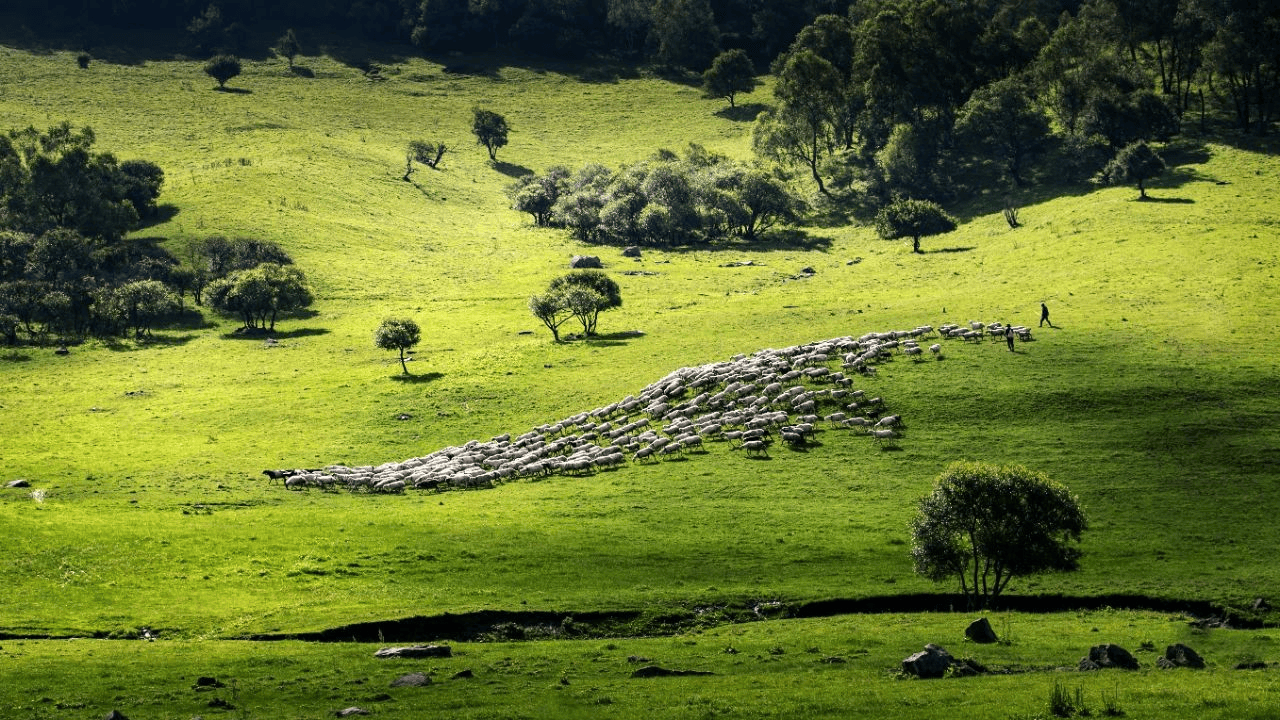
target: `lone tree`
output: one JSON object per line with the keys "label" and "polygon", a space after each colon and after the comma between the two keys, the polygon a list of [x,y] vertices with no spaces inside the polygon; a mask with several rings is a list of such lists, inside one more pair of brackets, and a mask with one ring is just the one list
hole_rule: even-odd
{"label": "lone tree", "polygon": [[[549,286],[548,293],[565,295],[566,304],[574,315],[582,322],[585,336],[595,335],[599,312],[622,306],[622,300],[618,284],[604,273],[598,270],[581,270],[556,278]],[[579,290],[586,291],[586,294],[575,292]]]}
{"label": "lone tree", "polygon": [[1087,527],[1087,520],[1077,498],[1062,485],[1039,473],[1017,465],[1000,466],[960,461],[949,466],[938,479],[934,492],[919,501],[919,512],[912,522],[914,571],[936,582],[956,578],[971,607],[985,608],[995,601],[1013,578],[1050,571],[1070,571],[1078,569],[1079,549],[1071,545]]}
{"label": "lone tree", "polygon": [[233,55],[217,55],[210,59],[204,67],[204,72],[219,83],[219,89],[225,89],[225,83],[232,78],[241,74],[242,68],[240,60]]}
{"label": "lone tree", "polygon": [[289,68],[292,70],[294,66],[294,59],[301,51],[301,47],[299,42],[293,29],[289,28],[277,41],[273,49],[277,54],[287,59]]}
{"label": "lone tree", "polygon": [[563,294],[555,293],[547,293],[542,295],[535,295],[530,297],[529,302],[530,311],[552,332],[554,341],[560,343],[559,327],[573,315]]}
{"label": "lone tree", "polygon": [[1165,171],[1166,165],[1162,158],[1142,140],[1122,148],[1103,170],[1102,177],[1107,184],[1116,185],[1130,183],[1136,183],[1140,192],[1140,201],[1148,198],[1145,192],[1145,182],[1158,176]]}
{"label": "lone tree", "polygon": [[722,53],[716,57],[711,67],[703,73],[703,87],[706,98],[727,98],[731,108],[735,106],[735,96],[739,93],[750,93],[757,87],[754,64],[744,50],[735,48]]}
{"label": "lone tree", "polygon": [[472,132],[477,136],[477,143],[485,146],[491,160],[496,160],[497,150],[507,144],[508,140],[509,127],[505,117],[495,112],[475,107]]}
{"label": "lone tree", "polygon": [[420,328],[414,320],[406,318],[389,318],[382,321],[374,334],[374,343],[376,347],[385,350],[398,350],[400,362],[402,366],[403,374],[409,375],[406,363],[405,352],[417,345],[420,340],[421,334]]}
{"label": "lone tree", "polygon": [[881,238],[889,240],[909,237],[913,239],[913,253],[921,253],[920,238],[952,231],[956,229],[956,221],[938,205],[931,201],[911,199],[899,199],[881,209],[876,215],[875,224],[877,232]]}
{"label": "lone tree", "polygon": [[403,179],[407,182],[414,170],[413,163],[418,162],[432,168],[436,168],[447,148],[443,142],[432,142],[415,140],[410,142],[406,154],[406,167]]}

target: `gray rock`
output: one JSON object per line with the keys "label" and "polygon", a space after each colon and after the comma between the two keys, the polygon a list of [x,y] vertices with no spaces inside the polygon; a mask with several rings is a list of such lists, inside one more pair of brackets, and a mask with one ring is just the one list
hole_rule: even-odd
{"label": "gray rock", "polygon": [[1089,650],[1089,655],[1081,659],[1078,669],[1089,670],[1115,667],[1134,670],[1138,669],[1139,664],[1132,654],[1120,646],[1112,644],[1096,645]]}
{"label": "gray rock", "polygon": [[947,670],[953,663],[953,658],[945,649],[931,643],[926,645],[924,650],[905,658],[902,662],[903,671],[917,677],[928,679],[944,677]]}
{"label": "gray rock", "polygon": [[641,248],[637,246],[627,246],[622,250],[622,254],[624,257],[635,258],[641,258]]}
{"label": "gray rock", "polygon": [[431,684],[431,678],[422,672],[417,672],[404,675],[391,682],[391,687],[423,687]]}
{"label": "gray rock", "polygon": [[414,658],[437,657],[452,657],[452,651],[450,646],[433,645],[383,648],[375,652],[375,658]]}
{"label": "gray rock", "polygon": [[1201,656],[1191,648],[1180,643],[1167,646],[1166,652],[1163,659],[1167,661],[1172,667],[1187,667],[1197,669],[1204,669],[1205,663]]}
{"label": "gray rock", "polygon": [[336,717],[342,718],[360,715],[370,715],[369,711],[365,709],[352,706],[335,712]]}
{"label": "gray rock", "polygon": [[989,644],[997,642],[998,638],[987,618],[983,617],[972,622],[964,631],[966,637],[972,642],[982,644]]}
{"label": "gray rock", "polygon": [[604,266],[598,256],[590,256],[574,255],[570,262],[570,268],[575,269],[602,269]]}
{"label": "gray rock", "polygon": [[128,720],[127,716],[114,709],[105,716],[103,720]]}
{"label": "gray rock", "polygon": [[465,669],[455,673],[451,678],[455,680],[462,679],[469,679],[474,678],[474,672],[470,669]]}
{"label": "gray rock", "polygon": [[30,481],[23,479],[18,479],[8,482],[6,485],[7,488],[26,488],[30,487]]}

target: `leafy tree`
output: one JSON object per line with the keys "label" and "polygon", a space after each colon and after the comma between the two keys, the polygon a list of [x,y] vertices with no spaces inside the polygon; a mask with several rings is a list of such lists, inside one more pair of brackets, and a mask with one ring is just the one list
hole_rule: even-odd
{"label": "leafy tree", "polygon": [[219,89],[225,89],[225,85],[228,80],[241,74],[242,68],[240,60],[233,55],[216,55],[204,65],[204,72],[219,83]]}
{"label": "leafy tree", "polygon": [[259,329],[273,330],[279,314],[300,310],[310,305],[314,300],[303,273],[294,267],[270,263],[265,263],[248,270],[239,271],[210,283],[205,292],[208,304],[225,313],[239,316],[243,321],[245,330]]}
{"label": "leafy tree", "polygon": [[491,160],[496,160],[497,150],[508,143],[509,126],[504,116],[490,110],[475,108],[472,130],[477,139],[477,143],[485,146]]}
{"label": "leafy tree", "polygon": [[1135,183],[1140,191],[1140,199],[1148,199],[1145,190],[1145,183],[1163,173],[1167,167],[1162,158],[1143,141],[1138,141],[1121,149],[1103,170],[1102,177],[1107,184],[1116,185],[1130,183]]}
{"label": "leafy tree", "polygon": [[881,209],[876,215],[875,226],[880,237],[884,239],[896,239],[908,237],[913,238],[913,252],[920,253],[920,238],[952,231],[956,228],[956,221],[938,205],[932,201],[912,199],[899,199]]}
{"label": "leafy tree", "polygon": [[807,166],[821,193],[829,194],[818,169],[834,149],[836,114],[843,85],[839,72],[830,62],[808,49],[802,49],[788,55],[777,76],[774,92],[781,105],[776,113],[764,113],[757,121],[752,142],[758,155],[788,163],[800,162]]}
{"label": "leafy tree", "polygon": [[994,156],[1003,166],[1004,172],[1016,186],[1024,185],[1023,173],[1028,160],[1043,150],[1050,134],[1049,122],[1036,106],[1028,83],[1018,77],[1008,77],[983,87],[976,91],[961,109],[956,128],[958,134]]}
{"label": "leafy tree", "polygon": [[406,168],[403,179],[408,182],[414,169],[412,163],[417,162],[435,169],[447,150],[446,146],[443,142],[425,141],[410,141],[406,155]]}
{"label": "leafy tree", "polygon": [[1012,579],[1049,571],[1077,570],[1080,551],[1069,542],[1078,541],[1088,522],[1077,498],[1064,487],[1041,474],[1018,465],[996,466],[982,463],[954,462],[940,475],[932,493],[919,501],[918,513],[911,523],[913,540],[912,553],[916,572],[934,581],[959,580],[960,588],[974,608],[984,608],[996,601]]}
{"label": "leafy tree", "polygon": [[135,337],[140,339],[151,334],[151,330],[157,322],[176,311],[179,306],[177,295],[167,286],[158,280],[141,280],[114,287],[101,288],[95,295],[94,313],[104,323],[120,327],[122,332],[132,330]]}
{"label": "leafy tree", "polygon": [[561,165],[550,168],[545,175],[524,175],[507,188],[507,193],[512,201],[512,208],[519,211],[529,213],[533,218],[535,225],[544,226],[550,225],[554,206],[567,185],[570,174],[569,170]]}
{"label": "leafy tree", "polygon": [[710,68],[703,73],[703,89],[706,97],[728,99],[731,108],[735,106],[735,96],[740,93],[751,93],[757,86],[754,64],[744,50],[736,48],[722,53],[716,57]]}
{"label": "leafy tree", "polygon": [[[555,278],[548,287],[547,295],[561,295],[564,300],[564,306],[583,323],[585,335],[595,335],[599,312],[622,306],[620,286],[600,270],[581,270]],[[571,291],[580,290],[589,291],[590,295],[575,294]]]}
{"label": "leafy tree", "polygon": [[293,29],[289,28],[277,41],[273,49],[277,54],[286,58],[290,69],[293,69],[295,57],[301,52],[301,47],[299,42]]}
{"label": "leafy tree", "polygon": [[710,0],[655,0],[651,16],[651,35],[657,43],[657,55],[659,60],[670,65],[700,71],[708,67],[719,50],[719,34]]}
{"label": "leafy tree", "polygon": [[421,332],[417,323],[411,319],[405,318],[389,318],[382,321],[374,334],[374,343],[376,347],[385,350],[398,350],[403,374],[409,374],[405,358],[405,352],[417,345],[421,337]]}
{"label": "leafy tree", "polygon": [[121,162],[119,168],[125,181],[122,188],[124,197],[133,207],[139,218],[155,216],[157,210],[156,200],[159,196],[164,179],[164,172],[157,164],[144,160],[136,159]]}
{"label": "leafy tree", "polygon": [[543,322],[552,333],[555,342],[560,342],[559,327],[573,315],[563,293],[549,293],[531,296],[529,300],[529,308],[533,315]]}
{"label": "leafy tree", "polygon": [[221,46],[224,38],[224,27],[220,8],[216,3],[210,3],[203,12],[192,19],[187,25],[187,29],[197,50],[202,53],[208,53],[213,52]]}

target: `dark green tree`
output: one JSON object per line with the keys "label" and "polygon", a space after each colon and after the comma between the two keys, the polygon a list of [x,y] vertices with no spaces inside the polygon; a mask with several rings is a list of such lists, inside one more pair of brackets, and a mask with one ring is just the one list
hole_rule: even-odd
{"label": "dark green tree", "polygon": [[[595,335],[599,313],[622,305],[620,288],[617,283],[600,270],[580,270],[555,278],[548,287],[547,295],[561,295],[564,299],[564,307],[582,321],[585,335]],[[582,296],[571,296],[571,292],[577,288],[591,292],[589,305]]]}
{"label": "dark green tree", "polygon": [[700,72],[709,66],[719,50],[719,32],[710,0],[656,0],[653,5],[651,20],[651,36],[656,43],[658,60],[669,65]]}
{"label": "dark green tree", "polygon": [[931,201],[914,199],[898,199],[883,208],[877,214],[875,220],[876,231],[882,239],[896,239],[910,237],[913,241],[913,252],[920,253],[920,238],[952,231],[956,229],[956,221],[937,204]]}
{"label": "dark green tree", "polygon": [[996,601],[1012,579],[1052,571],[1076,571],[1081,551],[1075,545],[1088,524],[1078,499],[1060,484],[1039,473],[1018,465],[998,466],[980,463],[958,462],[948,467],[939,477],[932,493],[919,501],[918,513],[911,523],[913,564],[917,573],[937,582],[957,580],[972,608],[986,608]]}
{"label": "dark green tree", "polygon": [[410,141],[406,154],[406,167],[403,179],[408,182],[414,169],[413,165],[415,162],[426,165],[431,168],[436,168],[447,149],[446,145],[442,142],[426,141]]}
{"label": "dark green tree", "polygon": [[311,305],[314,299],[303,273],[294,267],[265,263],[248,270],[239,271],[210,283],[205,292],[208,304],[218,310],[242,318],[246,330],[260,329],[272,330],[279,315],[302,309]]}
{"label": "dark green tree", "polygon": [[1029,160],[1045,149],[1050,133],[1048,121],[1035,102],[1029,83],[1018,77],[1008,77],[978,89],[961,109],[956,126],[957,134],[970,144],[997,160],[1003,167],[1003,171],[1016,186],[1025,184],[1023,174]]}
{"label": "dark green tree", "polygon": [[144,160],[137,159],[120,162],[119,168],[123,176],[123,196],[133,207],[139,218],[153,217],[157,211],[156,202],[159,196],[164,179],[164,172],[157,164]]}
{"label": "dark green tree", "polygon": [[289,28],[276,42],[273,51],[279,55],[287,59],[289,68],[293,70],[295,57],[301,52],[301,46],[293,29]]}
{"label": "dark green tree", "polygon": [[560,343],[559,329],[561,325],[573,316],[563,293],[549,292],[544,294],[531,296],[528,303],[531,313],[541,321],[552,332],[554,341]]}
{"label": "dark green tree", "polygon": [[406,318],[389,318],[384,320],[374,332],[374,343],[376,347],[385,350],[398,350],[403,373],[408,375],[405,353],[417,345],[421,337],[420,327],[414,320]]}
{"label": "dark green tree", "polygon": [[754,64],[744,50],[736,48],[724,52],[717,56],[709,69],[703,73],[703,87],[705,96],[711,98],[726,98],[731,108],[735,106],[735,96],[740,93],[751,93],[757,86]]}
{"label": "dark green tree", "polygon": [[241,74],[242,68],[240,60],[233,55],[216,55],[204,65],[204,72],[218,82],[220,89],[224,89],[227,81]]}
{"label": "dark green tree", "polygon": [[781,104],[777,112],[763,114],[757,121],[752,142],[757,154],[786,163],[803,163],[809,170],[821,193],[828,194],[820,170],[823,162],[835,149],[836,110],[840,105],[843,84],[839,72],[830,62],[807,48],[789,54],[777,75],[774,94]]}
{"label": "dark green tree", "polygon": [[537,226],[546,226],[551,224],[553,208],[567,187],[570,174],[569,170],[561,165],[550,168],[544,175],[524,175],[507,188],[507,193],[512,202],[513,209],[530,214]]}
{"label": "dark green tree", "polygon": [[1145,183],[1163,173],[1167,167],[1162,158],[1143,141],[1139,141],[1121,149],[1103,170],[1102,177],[1107,184],[1116,185],[1135,183],[1140,191],[1140,201],[1148,198],[1145,192]]}
{"label": "dark green tree", "polygon": [[187,30],[198,53],[212,53],[218,51],[224,43],[225,35],[221,10],[217,4],[211,2],[202,13],[194,17],[187,25]]}
{"label": "dark green tree", "polygon": [[508,144],[509,127],[505,117],[495,112],[485,109],[475,108],[473,112],[473,124],[472,131],[477,139],[477,143],[486,147],[491,160],[495,160],[498,149]]}
{"label": "dark green tree", "polygon": [[179,301],[174,292],[165,284],[156,280],[140,280],[113,287],[104,287],[94,293],[93,314],[108,327],[114,326],[119,328],[121,333],[131,330],[137,340],[150,335],[152,329],[159,321],[179,310]]}

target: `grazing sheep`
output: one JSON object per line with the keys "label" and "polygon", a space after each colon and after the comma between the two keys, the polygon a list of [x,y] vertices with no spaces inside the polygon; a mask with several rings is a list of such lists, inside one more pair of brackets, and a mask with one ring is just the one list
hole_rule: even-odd
{"label": "grazing sheep", "polygon": [[741,446],[745,451],[748,456],[755,455],[761,455],[765,457],[769,457],[767,449],[767,443],[760,440],[745,441]]}
{"label": "grazing sheep", "polygon": [[894,440],[899,436],[893,429],[882,429],[880,430],[873,430],[869,433],[873,439],[878,443],[888,440]]}

